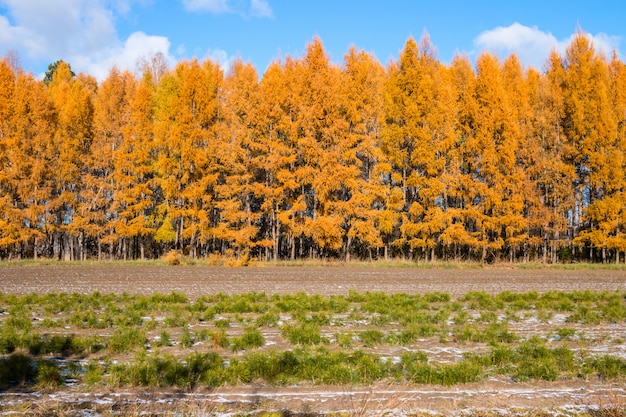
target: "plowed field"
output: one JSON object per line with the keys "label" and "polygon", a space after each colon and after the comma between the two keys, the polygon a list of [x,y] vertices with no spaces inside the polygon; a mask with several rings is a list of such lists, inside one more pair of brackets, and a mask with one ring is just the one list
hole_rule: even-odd
{"label": "plowed field", "polygon": [[[344,412],[361,415],[410,415],[429,413],[449,415],[490,413],[507,414],[536,410],[550,414],[574,414],[582,410],[596,410],[608,407],[623,407],[626,403],[626,385],[619,381],[604,382],[597,380],[572,379],[547,382],[541,381],[519,382],[502,377],[494,377],[482,382],[452,386],[408,385],[398,386],[381,383],[364,387],[346,387],[305,385],[273,387],[262,382],[182,393],[172,389],[85,391],[84,387],[67,387],[51,392],[0,392],[0,414],[15,414],[16,410],[55,410],[80,409],[80,415],[105,415],[99,409],[109,404],[109,410],[121,410],[124,404],[153,414],[165,413],[181,404],[198,414],[243,413],[287,410],[291,413],[329,413]],[[420,293],[446,292],[454,299],[475,291],[497,294],[508,291],[517,293],[559,291],[626,291],[626,271],[577,271],[544,269],[530,270],[495,268],[458,270],[438,269],[322,267],[273,267],[227,268],[218,267],[98,266],[36,266],[0,267],[0,292],[7,294],[50,293],[109,293],[146,294],[180,292],[193,299],[203,295],[219,293],[234,294],[261,292],[268,294],[289,294],[301,292],[324,295],[344,295],[351,292]],[[578,325],[575,330],[596,341],[585,347],[626,359],[626,346],[614,340],[626,339],[626,322],[621,322],[592,326]],[[445,343],[441,345],[431,339],[417,347],[442,362],[457,360],[467,353],[485,351],[485,345]],[[545,333],[546,326],[558,327],[559,314],[548,324],[534,319],[520,320],[509,326],[520,336]],[[390,357],[401,354],[402,346],[381,346],[375,353]],[[267,342],[280,336],[276,329],[263,333]]]}

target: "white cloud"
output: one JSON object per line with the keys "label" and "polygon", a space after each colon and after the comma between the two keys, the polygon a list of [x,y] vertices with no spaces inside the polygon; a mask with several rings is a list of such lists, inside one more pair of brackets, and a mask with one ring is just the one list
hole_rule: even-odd
{"label": "white cloud", "polygon": [[103,6],[101,1],[79,0],[67,0],[51,2],[44,0],[6,0],[4,2],[14,22],[12,30],[22,34],[19,38],[15,39],[20,50],[26,46],[26,53],[34,58],[48,55],[59,55],[63,53],[75,53],[85,50],[105,47],[116,34],[112,12]]}
{"label": "white cloud", "polygon": [[[516,22],[508,27],[499,27],[483,32],[474,40],[474,44],[482,50],[493,52],[504,58],[514,52],[523,64],[541,69],[549,56],[550,52],[554,49],[561,54],[564,54],[567,47],[575,35],[560,40],[550,33],[542,31],[537,26],[529,27]],[[601,33],[594,35],[586,34],[593,43],[595,50],[609,56],[614,49],[619,51],[620,38]]]}
{"label": "white cloud", "polygon": [[147,6],[153,2],[153,0],[108,0],[112,5],[117,13],[123,16],[127,15],[132,9],[133,3],[136,3],[142,6]]}
{"label": "white cloud", "polygon": [[150,36],[140,32],[133,33],[126,40],[120,39],[115,26],[116,13],[128,13],[134,2],[146,3],[146,0],[0,0],[0,4],[6,7],[11,20],[4,16],[0,16],[0,52],[13,48],[30,60],[37,62],[53,62],[61,58],[70,63],[75,72],[83,72],[93,75],[100,80],[106,77],[110,69],[114,65],[121,69],[135,70],[138,59],[161,51],[171,63],[173,59],[170,52],[170,43],[168,39],[160,36]]}
{"label": "white cloud", "polygon": [[216,14],[226,13],[231,12],[231,10],[227,3],[227,0],[183,0],[183,5],[187,11],[196,12],[208,12]]}
{"label": "white cloud", "polygon": [[181,0],[185,9],[190,12],[208,12],[214,14],[234,13],[239,15],[244,18],[256,17],[257,18],[272,18],[273,14],[272,10],[267,0],[251,0],[247,1],[237,0]]}
{"label": "white cloud", "polygon": [[202,60],[210,59],[214,63],[218,64],[224,73],[228,72],[235,58],[234,56],[229,56],[227,52],[223,50],[219,49],[209,49],[205,54]]}
{"label": "white cloud", "polygon": [[[4,16],[0,15],[0,56],[10,49],[16,50],[24,59],[26,70],[34,70],[40,77],[49,63],[62,59],[70,63],[74,71],[93,75],[100,81],[106,77],[113,66],[121,70],[137,71],[137,62],[143,58],[149,58],[160,51],[170,66],[186,52],[183,44],[173,48],[168,38],[139,32],[133,33],[126,38],[121,38],[116,27],[116,20],[131,13],[134,6],[151,4],[152,0],[0,0],[0,5],[8,11]],[[186,7],[210,11],[228,10],[241,16],[272,17],[271,10],[266,0],[182,0]],[[214,49],[208,51],[206,55],[227,69],[232,61],[225,51]]]}
{"label": "white cloud", "polygon": [[[611,36],[604,33],[600,33],[593,35],[587,34],[594,46],[595,50],[603,53],[610,58],[614,50],[619,52],[619,49],[621,38],[617,36]],[[568,40],[567,44],[571,43]],[[565,45],[564,50],[567,45]]]}
{"label": "white cloud", "polygon": [[152,56],[159,52],[163,53],[169,66],[173,65],[175,60],[170,53],[170,43],[167,38],[159,36],[149,36],[142,32],[135,32],[129,36],[123,44],[113,48],[106,49],[99,54],[94,56],[89,55],[75,56],[71,62],[79,70],[94,76],[99,80],[106,78],[110,69],[114,66],[122,70],[136,71],[138,61],[142,58],[148,59]]}
{"label": "white cloud", "polygon": [[273,13],[271,8],[266,0],[251,0],[250,9],[250,13],[253,17],[268,18],[273,18]]}

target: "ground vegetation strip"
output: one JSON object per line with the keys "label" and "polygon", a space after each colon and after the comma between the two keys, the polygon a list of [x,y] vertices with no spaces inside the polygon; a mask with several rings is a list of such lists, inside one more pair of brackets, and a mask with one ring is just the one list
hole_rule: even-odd
{"label": "ground vegetation strip", "polygon": [[626,375],[623,324],[626,319],[626,293],[594,291],[503,293],[471,292],[455,300],[447,293],[408,294],[364,293],[351,291],[346,295],[321,296],[299,293],[268,296],[264,293],[213,294],[191,299],[182,293],[134,295],[60,293],[16,295],[0,294],[0,388],[31,386],[54,389],[69,383],[97,387],[175,387],[188,390],[196,388],[245,385],[255,381],[277,386],[300,384],[327,385],[369,385],[380,382],[450,385],[482,381],[494,376],[519,381],[593,380],[622,381]]}
{"label": "ground vegetation strip", "polygon": [[103,81],[72,72],[69,63],[56,62],[42,82],[22,70],[9,58],[0,61],[0,258],[40,258],[73,260],[158,258],[172,250],[192,258],[231,258],[245,264],[249,259],[356,258],[455,259],[557,262],[583,259],[598,262],[623,262],[626,249],[624,190],[626,181],[626,67],[616,54],[603,57],[583,33],[577,33],[562,56],[553,52],[542,71],[524,68],[514,54],[503,60],[490,53],[479,54],[474,66],[467,57],[458,56],[448,64],[440,63],[426,34],[419,42],[409,37],[397,59],[384,68],[371,54],[351,48],[340,65],[332,63],[319,38],[312,39],[301,57],[287,57],[271,64],[261,77],[253,66],[236,60],[225,74],[215,61],[182,61],[169,70],[157,54],[140,78],[114,68]]}
{"label": "ground vegetation strip", "polygon": [[308,415],[418,415],[623,416],[626,393],[624,389],[624,297],[626,293],[624,271],[603,267],[519,269],[466,266],[467,270],[421,268],[305,267],[221,268],[203,266],[173,267],[120,264],[62,265],[47,266],[1,266],[0,325],[1,366],[0,415],[88,415]]}

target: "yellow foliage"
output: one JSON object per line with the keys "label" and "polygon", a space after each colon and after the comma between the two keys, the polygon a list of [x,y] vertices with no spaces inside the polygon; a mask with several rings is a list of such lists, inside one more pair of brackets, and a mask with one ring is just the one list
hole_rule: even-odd
{"label": "yellow foliage", "polygon": [[169,217],[166,217],[161,226],[157,230],[155,234],[155,241],[162,243],[167,243],[174,242],[176,238],[176,232],[175,232],[171,221]]}
{"label": "yellow foliage", "polygon": [[170,250],[169,252],[162,257],[162,259],[170,265],[174,266],[181,265],[182,265],[182,259],[183,259],[182,255],[179,251],[175,250]]}

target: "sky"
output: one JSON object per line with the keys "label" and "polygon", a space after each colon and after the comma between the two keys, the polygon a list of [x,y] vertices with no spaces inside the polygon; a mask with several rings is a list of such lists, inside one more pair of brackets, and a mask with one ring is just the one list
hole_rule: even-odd
{"label": "sky", "polygon": [[596,50],[611,56],[614,49],[623,61],[626,50],[626,0],[568,1],[546,0],[502,1],[456,0],[143,0],[0,0],[0,57],[11,51],[17,52],[22,68],[41,78],[49,64],[59,59],[69,62],[75,73],[82,72],[103,80],[113,66],[137,72],[139,60],[162,52],[171,67],[184,58],[211,59],[220,63],[226,71],[230,62],[238,58],[253,64],[261,76],[270,63],[288,56],[301,57],[314,37],[319,37],[333,62],[340,64],[351,45],[371,53],[384,65],[397,59],[409,36],[419,40],[426,32],[436,48],[440,62],[449,63],[456,54],[465,54],[473,61],[484,50],[504,58],[514,51],[525,66],[541,70],[551,50],[555,49],[562,54],[577,30],[581,30],[590,37]]}

